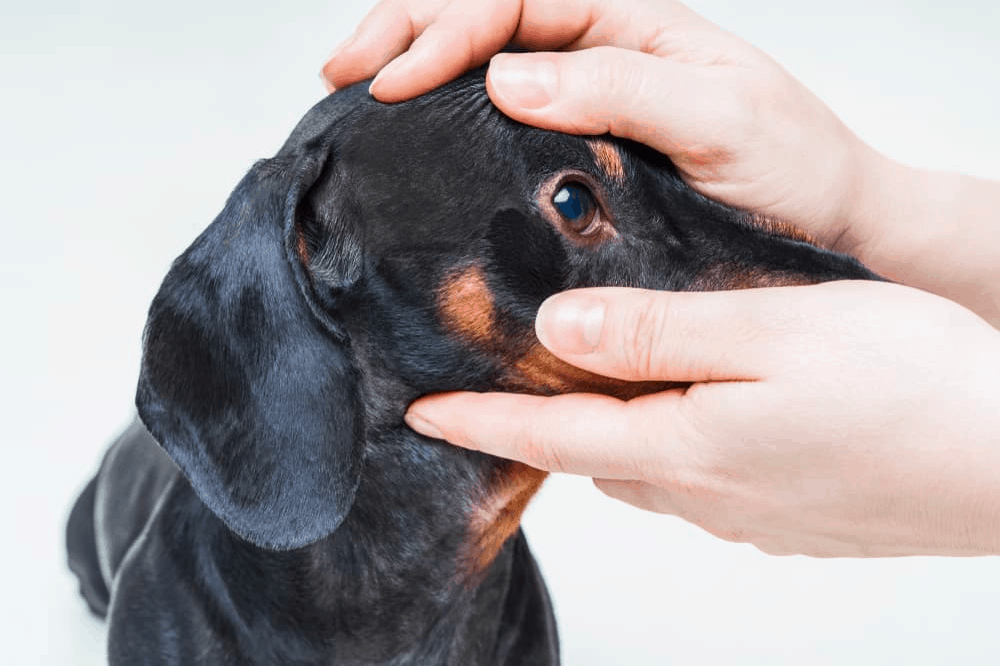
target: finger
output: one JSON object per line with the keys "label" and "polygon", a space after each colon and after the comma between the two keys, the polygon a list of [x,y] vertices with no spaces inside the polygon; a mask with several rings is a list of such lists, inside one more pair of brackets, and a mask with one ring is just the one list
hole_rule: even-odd
{"label": "finger", "polygon": [[372,85],[372,94],[384,102],[400,101],[430,90],[485,62],[511,41],[530,50],[580,49],[609,44],[625,49],[668,53],[677,47],[677,35],[687,29],[705,29],[709,23],[680,3],[639,0],[611,3],[601,0],[487,0],[478,3],[472,12],[467,4],[456,3],[446,7],[416,40],[410,50],[381,72]]}
{"label": "finger", "polygon": [[449,4],[448,0],[382,0],[366,16],[351,35],[335,49],[321,70],[321,76],[330,91],[373,77],[386,65],[409,48],[414,41],[436,18]]}
{"label": "finger", "polygon": [[[506,114],[518,121],[547,129],[578,134],[612,134],[644,143],[665,154],[679,155],[686,160],[724,161],[728,148],[705,137],[725,136],[724,128],[738,108],[730,78],[709,68],[696,67],[649,54],[616,47],[598,47],[569,53],[499,54],[493,58],[487,76],[487,89],[493,102]],[[713,134],[705,131],[713,126],[717,131]]]}
{"label": "finger", "polygon": [[714,25],[681,3],[673,0],[523,0],[520,25],[512,37],[517,44],[531,50],[577,50],[600,46],[611,46],[643,52],[664,55],[691,45],[685,34],[691,31],[719,30]]}
{"label": "finger", "polygon": [[371,92],[378,100],[389,103],[409,99],[444,84],[465,72],[484,63],[507,44],[516,33],[521,16],[522,0],[479,0],[472,10],[466,3],[454,3],[444,7],[429,25],[419,31],[410,49],[381,71],[372,83]]}
{"label": "finger", "polygon": [[790,335],[812,330],[810,322],[821,299],[832,292],[826,285],[816,285],[695,293],[682,293],[620,288],[596,288],[573,290],[552,296],[540,307],[536,320],[536,336],[551,352],[570,364],[605,376],[634,381],[672,381],[685,382],[765,380],[775,369]]}
{"label": "finger", "polygon": [[517,29],[521,14],[521,0],[482,0],[473,6],[463,3],[450,3],[446,0],[383,0],[366,18],[347,42],[336,50],[320,72],[330,89],[342,87],[379,74],[371,87],[372,94],[385,103],[408,99],[444,84],[467,70],[482,64],[509,42]]}
{"label": "finger", "polygon": [[[672,458],[662,448],[687,440],[681,449],[687,450],[692,439],[679,425],[685,425],[681,391],[658,394],[655,406],[646,406],[640,398],[627,403],[607,396],[580,394],[547,397],[507,394],[450,393],[422,398],[411,405],[404,419],[411,428],[430,437],[440,438],[459,446],[522,462],[543,470],[617,479],[642,479],[665,468],[664,460]],[[644,420],[658,423],[655,444],[636,436]]]}
{"label": "finger", "polygon": [[[428,91],[485,62],[508,43],[513,42],[531,50],[578,49],[607,44],[648,52],[669,53],[687,42],[686,31],[711,27],[710,23],[678,2],[652,2],[648,0],[629,0],[612,3],[605,0],[482,0],[472,5],[465,3],[445,4],[433,1],[404,3],[396,0],[385,2],[377,7],[378,20],[366,21],[358,32],[359,38],[327,64],[323,74],[332,84],[342,86],[374,74],[395,56],[409,50],[379,74],[372,86],[372,94],[385,103],[399,101]],[[389,49],[378,45],[379,38],[388,43]]]}

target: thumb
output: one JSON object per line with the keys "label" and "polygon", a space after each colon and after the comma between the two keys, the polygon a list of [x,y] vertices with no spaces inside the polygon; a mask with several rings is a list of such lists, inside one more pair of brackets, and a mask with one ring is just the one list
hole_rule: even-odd
{"label": "thumb", "polygon": [[696,143],[703,144],[704,119],[718,116],[720,100],[725,101],[725,89],[710,90],[715,84],[702,70],[646,53],[615,47],[596,47],[577,51],[537,53],[501,53],[492,58],[487,76],[487,89],[492,100],[503,112],[518,121],[546,129],[578,134],[598,135],[607,133],[641,142],[667,154],[682,153]]}
{"label": "thumb", "polygon": [[794,298],[814,286],[793,286],[723,292],[687,293],[604,287],[573,290],[554,295],[543,303],[536,317],[536,334],[544,346],[561,359],[578,367],[603,375],[631,381],[668,381],[691,382],[756,380],[764,378],[775,366],[775,355],[781,353],[786,335],[800,328],[796,320],[806,315],[795,308],[803,299]]}

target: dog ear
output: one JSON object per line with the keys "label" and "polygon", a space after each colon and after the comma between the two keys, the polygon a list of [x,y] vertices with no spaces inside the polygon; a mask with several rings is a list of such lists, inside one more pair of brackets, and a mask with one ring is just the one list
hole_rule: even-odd
{"label": "dog ear", "polygon": [[317,136],[254,167],[234,191],[221,214],[171,268],[151,306],[145,332],[144,351],[136,401],[143,422],[184,473],[199,497],[234,532],[256,545],[271,549],[296,549],[335,531],[352,505],[359,478],[364,427],[358,375],[347,335],[338,320],[337,303],[361,274],[360,243],[341,226],[335,246],[344,254],[325,288],[322,307],[318,306],[309,274],[305,271],[301,225],[307,216],[314,225],[317,214],[309,205],[309,193],[323,173],[330,145]]}

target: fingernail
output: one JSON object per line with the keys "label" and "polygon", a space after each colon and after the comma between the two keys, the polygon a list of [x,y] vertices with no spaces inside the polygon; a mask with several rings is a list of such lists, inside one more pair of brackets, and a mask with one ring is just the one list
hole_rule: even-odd
{"label": "fingernail", "polygon": [[411,410],[405,413],[404,418],[405,423],[412,429],[417,432],[428,437],[438,439],[443,439],[443,435],[439,429],[424,418]]}
{"label": "fingernail", "polygon": [[407,54],[402,54],[390,62],[378,72],[369,87],[369,93],[372,94],[380,81],[386,76],[390,75],[395,71],[400,70],[405,64],[407,60]]}
{"label": "fingernail", "polygon": [[587,354],[595,351],[600,343],[605,313],[605,304],[600,300],[579,294],[565,293],[548,298],[541,306],[536,318],[536,334],[544,346],[550,350],[576,354]]}
{"label": "fingernail", "polygon": [[539,109],[551,103],[558,84],[557,69],[551,57],[545,54],[497,54],[491,61],[488,74],[494,91],[505,103],[525,109]]}

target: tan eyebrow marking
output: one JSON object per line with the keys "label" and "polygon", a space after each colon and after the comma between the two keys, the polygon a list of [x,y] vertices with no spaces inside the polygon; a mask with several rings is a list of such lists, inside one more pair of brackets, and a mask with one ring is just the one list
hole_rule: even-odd
{"label": "tan eyebrow marking", "polygon": [[625,170],[621,155],[613,144],[607,141],[591,139],[593,140],[587,140],[587,144],[593,155],[598,165],[605,173],[610,178],[616,181],[623,182],[625,179]]}
{"label": "tan eyebrow marking", "polygon": [[438,291],[438,309],[442,322],[446,328],[470,342],[483,343],[490,341],[493,335],[495,323],[495,311],[492,295],[482,268],[478,266],[470,266],[451,274],[442,281]]}

